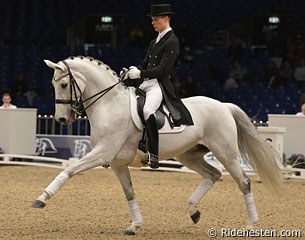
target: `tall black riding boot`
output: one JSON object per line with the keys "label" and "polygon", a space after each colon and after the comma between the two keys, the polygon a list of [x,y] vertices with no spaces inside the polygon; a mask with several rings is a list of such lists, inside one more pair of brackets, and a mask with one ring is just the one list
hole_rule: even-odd
{"label": "tall black riding boot", "polygon": [[158,168],[159,166],[158,156],[159,148],[159,140],[158,129],[156,121],[155,116],[154,114],[151,114],[147,120],[146,122],[147,136],[148,142],[149,160],[149,164],[151,168]]}

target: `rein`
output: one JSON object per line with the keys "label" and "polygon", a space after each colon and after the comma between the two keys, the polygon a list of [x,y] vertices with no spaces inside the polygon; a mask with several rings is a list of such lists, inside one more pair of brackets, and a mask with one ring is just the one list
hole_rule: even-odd
{"label": "rein", "polygon": [[[70,104],[73,111],[74,112],[78,115],[82,115],[86,110],[101,98],[113,88],[120,83],[122,82],[120,81],[118,82],[105,89],[98,92],[90,97],[87,98],[83,100],[82,93],[79,86],[76,81],[67,62],[66,61],[62,61],[67,68],[68,73],[63,77],[69,76],[70,88],[70,98],[69,100],[63,99],[55,99],[55,103],[60,104]],[[89,100],[96,98],[95,100],[85,107],[84,106],[83,104]],[[77,90],[79,93],[79,99],[77,96]],[[74,101],[73,99],[73,94],[75,99]],[[62,76],[59,80],[63,78]]]}

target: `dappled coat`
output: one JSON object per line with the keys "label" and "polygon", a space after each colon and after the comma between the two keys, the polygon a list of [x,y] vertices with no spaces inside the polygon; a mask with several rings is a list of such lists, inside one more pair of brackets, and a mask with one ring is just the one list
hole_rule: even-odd
{"label": "dappled coat", "polygon": [[180,50],[180,46],[179,41],[177,37],[172,30],[170,31],[162,37],[158,43],[156,43],[156,39],[152,40],[150,43],[148,51],[142,63],[136,67],[141,71],[141,76],[144,81],[150,79],[157,78],[162,91],[165,102],[170,112],[174,122],[177,124],[193,125],[193,121],[191,116],[188,110],[183,103],[177,93],[170,79],[170,73],[179,54]]}

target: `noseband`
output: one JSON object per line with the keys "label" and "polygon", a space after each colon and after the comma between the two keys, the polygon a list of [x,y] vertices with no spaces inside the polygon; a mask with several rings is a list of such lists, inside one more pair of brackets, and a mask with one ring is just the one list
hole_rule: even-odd
{"label": "noseband", "polygon": [[[55,104],[70,104],[72,111],[78,115],[82,115],[86,110],[102,97],[114,87],[120,83],[122,82],[120,81],[101,91],[88,98],[83,100],[83,95],[79,86],[75,79],[67,62],[66,61],[62,61],[66,67],[68,72],[68,74],[64,76],[69,76],[70,90],[70,98],[69,100],[65,99],[55,99]],[[84,103],[89,100],[94,99],[95,100],[85,107],[84,108]],[[77,96],[77,92],[79,93],[79,97]],[[74,101],[73,99],[73,94],[75,99]],[[59,78],[62,79],[63,77]]]}

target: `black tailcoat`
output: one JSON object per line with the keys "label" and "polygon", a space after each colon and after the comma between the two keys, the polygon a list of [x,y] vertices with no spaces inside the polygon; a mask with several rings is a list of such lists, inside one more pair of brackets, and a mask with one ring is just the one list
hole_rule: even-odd
{"label": "black tailcoat", "polygon": [[162,37],[158,43],[156,43],[156,39],[152,40],[150,43],[148,51],[142,63],[137,66],[141,73],[141,77],[144,81],[150,79],[157,78],[162,91],[165,102],[170,112],[175,123],[189,125],[193,125],[192,118],[188,110],[183,103],[175,90],[174,86],[170,80],[170,73],[179,54],[180,50],[180,46],[179,41],[177,37],[172,30],[170,31]]}

